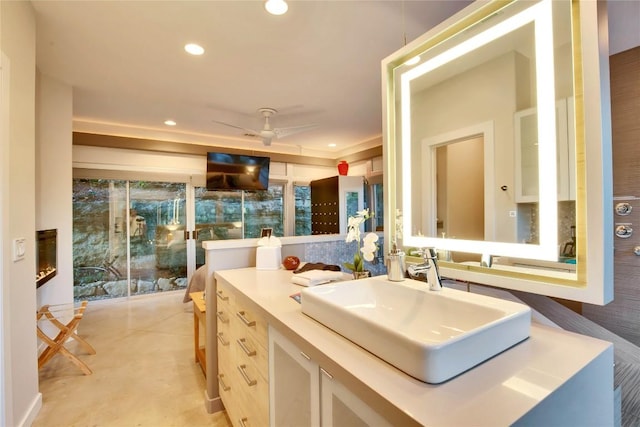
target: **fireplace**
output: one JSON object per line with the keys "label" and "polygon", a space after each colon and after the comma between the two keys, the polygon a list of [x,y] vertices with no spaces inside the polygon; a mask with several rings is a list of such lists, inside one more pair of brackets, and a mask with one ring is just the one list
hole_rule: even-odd
{"label": "fireplace", "polygon": [[37,236],[36,241],[36,257],[37,269],[36,284],[38,288],[57,275],[57,229],[50,229],[48,230],[39,230],[36,232]]}

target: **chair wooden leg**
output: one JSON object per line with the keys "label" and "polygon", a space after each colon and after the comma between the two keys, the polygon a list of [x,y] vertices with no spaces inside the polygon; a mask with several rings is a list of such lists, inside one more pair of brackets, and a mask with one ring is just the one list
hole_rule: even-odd
{"label": "chair wooden leg", "polygon": [[36,316],[36,320],[39,321],[44,317],[61,331],[53,339],[46,335],[37,325],[37,336],[49,346],[41,353],[38,359],[38,367],[40,368],[46,364],[56,354],[60,353],[82,370],[85,375],[89,375],[93,372],[86,364],[64,347],[65,342],[71,338],[75,340],[79,343],[91,354],[96,354],[95,349],[87,342],[78,336],[75,332],[79,323],[83,316],[84,311],[87,305],[86,300],[79,308],[74,309],[74,317],[66,324],[60,322],[53,314],[50,310],[50,306],[46,305],[39,309]]}

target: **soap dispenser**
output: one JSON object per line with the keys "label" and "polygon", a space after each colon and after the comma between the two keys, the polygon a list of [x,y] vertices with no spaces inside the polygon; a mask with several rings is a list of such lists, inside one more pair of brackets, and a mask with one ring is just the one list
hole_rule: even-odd
{"label": "soap dispenser", "polygon": [[386,260],[386,264],[388,276],[388,280],[397,282],[405,280],[405,253],[399,250],[395,242],[394,241],[392,249],[389,253]]}

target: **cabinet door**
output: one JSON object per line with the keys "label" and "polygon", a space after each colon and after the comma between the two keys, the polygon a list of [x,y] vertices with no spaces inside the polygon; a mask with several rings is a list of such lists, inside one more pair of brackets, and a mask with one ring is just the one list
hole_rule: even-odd
{"label": "cabinet door", "polygon": [[307,356],[290,341],[274,329],[269,326],[269,350],[270,426],[320,426],[319,403],[319,366]]}
{"label": "cabinet door", "polygon": [[[537,108],[526,109],[515,114],[516,156],[516,203],[537,202],[539,198],[539,164],[538,153]],[[575,164],[575,150],[573,146],[573,128],[567,125],[574,122],[568,119],[568,115],[573,118],[572,110],[568,113],[566,100],[561,100],[556,103],[556,148],[558,201],[575,200],[575,183],[573,162]]]}
{"label": "cabinet door", "polygon": [[321,368],[320,382],[321,394],[321,419],[323,427],[363,427],[370,426],[383,427],[387,426],[391,427],[390,423],[373,409],[361,400],[328,372]]}

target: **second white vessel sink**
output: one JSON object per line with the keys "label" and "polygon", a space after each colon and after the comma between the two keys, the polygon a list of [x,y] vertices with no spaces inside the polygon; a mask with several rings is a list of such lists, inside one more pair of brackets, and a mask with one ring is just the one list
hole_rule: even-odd
{"label": "second white vessel sink", "polygon": [[304,313],[408,374],[424,382],[435,384],[443,382],[479,364],[529,337],[531,321],[531,309],[524,304],[447,288],[437,291],[430,291],[426,283],[408,279],[402,282],[389,282],[384,275],[365,279],[342,282],[303,289],[301,304]]}

